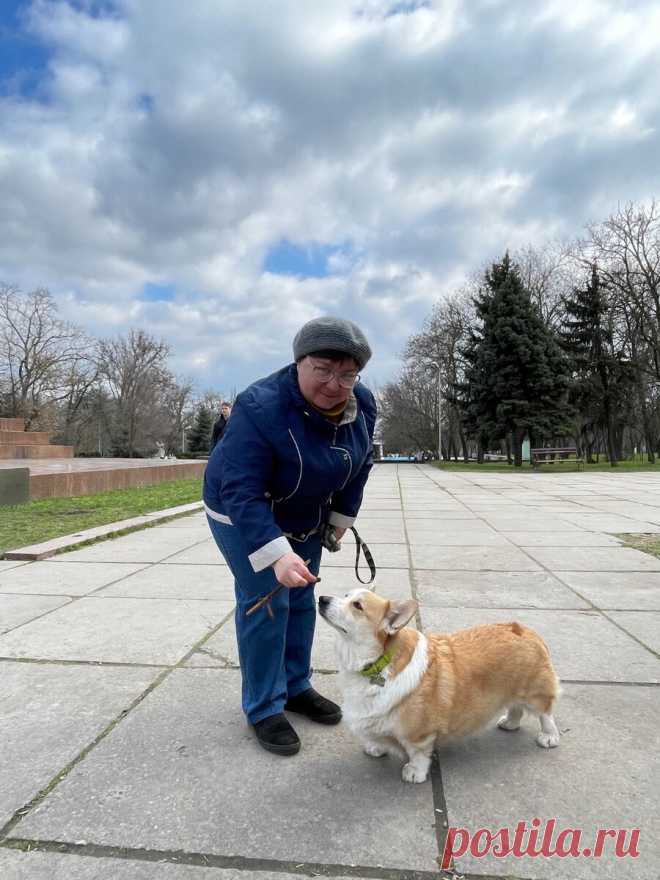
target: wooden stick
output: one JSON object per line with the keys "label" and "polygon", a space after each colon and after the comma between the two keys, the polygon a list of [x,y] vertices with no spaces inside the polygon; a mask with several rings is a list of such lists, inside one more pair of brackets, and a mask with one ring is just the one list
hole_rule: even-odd
{"label": "wooden stick", "polygon": [[[286,585],[279,584],[269,593],[263,597],[247,610],[246,617],[251,615],[265,605],[266,605],[269,616],[274,620],[274,613],[271,604],[272,598]],[[322,579],[317,576],[313,583],[319,583]],[[310,564],[311,559],[303,561],[306,566]]]}

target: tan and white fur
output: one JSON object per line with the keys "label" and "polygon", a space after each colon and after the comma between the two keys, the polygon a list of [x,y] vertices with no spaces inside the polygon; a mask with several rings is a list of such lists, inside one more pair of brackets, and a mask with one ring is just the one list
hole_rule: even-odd
{"label": "tan and white fur", "polygon": [[[516,622],[477,626],[451,634],[426,634],[405,626],[418,610],[415,600],[391,601],[365,589],[356,589],[342,598],[320,596],[319,613],[338,633],[336,649],[343,694],[342,710],[345,722],[362,741],[365,753],[376,758],[390,753],[405,762],[401,775],[406,782],[422,782],[427,779],[434,745],[477,731],[503,711],[497,726],[506,731],[518,730],[525,709],[538,716],[541,729],[535,740],[539,746],[548,749],[558,746],[560,735],[552,713],[560,688],[547,647],[537,632]],[[383,685],[373,683],[360,672],[387,651],[392,652],[392,660],[382,671]]]}

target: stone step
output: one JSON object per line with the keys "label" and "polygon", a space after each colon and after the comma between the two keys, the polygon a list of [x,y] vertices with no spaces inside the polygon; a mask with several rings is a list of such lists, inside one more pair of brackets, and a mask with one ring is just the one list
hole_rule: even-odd
{"label": "stone step", "polygon": [[48,432],[30,432],[14,430],[4,430],[0,428],[0,445],[34,445],[47,445],[50,440],[50,436]]}
{"label": "stone step", "polygon": [[19,445],[17,444],[4,444],[0,443],[0,459],[30,459],[73,458],[74,452],[74,448],[70,446],[44,445],[36,444]]}
{"label": "stone step", "polygon": [[21,418],[0,418],[0,431],[24,431],[25,427],[25,420]]}

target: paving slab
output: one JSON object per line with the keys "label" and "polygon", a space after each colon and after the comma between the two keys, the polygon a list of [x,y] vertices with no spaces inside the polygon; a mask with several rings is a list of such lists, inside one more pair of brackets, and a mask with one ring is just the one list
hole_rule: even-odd
{"label": "paving slab", "polygon": [[186,549],[173,553],[167,557],[167,564],[222,565],[227,565],[213,538],[210,537]]}
{"label": "paving slab", "polygon": [[413,566],[420,569],[485,571],[491,570],[504,571],[539,571],[542,567],[527,555],[512,545],[501,547],[496,546],[490,547],[469,546],[463,547],[441,547],[415,545],[411,547]]}
{"label": "paving slab", "polygon": [[32,596],[5,594],[0,594],[0,633],[4,633],[12,629],[66,604],[70,601],[67,597],[45,596]]}
{"label": "paving slab", "polygon": [[539,725],[533,718],[525,718],[519,731],[510,734],[494,727],[442,750],[440,755],[443,783],[449,809],[449,825],[473,832],[485,827],[494,834],[501,828],[509,829],[511,842],[519,821],[531,831],[533,818],[540,817],[543,829],[547,820],[556,819],[555,843],[560,830],[572,828],[582,831],[580,851],[593,845],[598,829],[641,829],[638,859],[614,857],[612,841],[607,841],[601,858],[495,857],[491,854],[482,858],[466,855],[456,860],[458,871],[481,876],[511,876],[542,880],[656,880],[660,874],[660,823],[656,804],[660,777],[659,762],[649,760],[651,751],[658,748],[657,711],[657,689],[618,686],[566,685],[557,710],[557,722],[563,734],[559,748],[547,751],[538,748],[533,740]]}
{"label": "paving slab", "polygon": [[[390,525],[398,534],[400,529],[405,529],[405,522],[403,517],[395,519],[390,518],[386,519],[373,517],[369,517],[368,519],[356,521],[355,526],[361,536],[365,538],[369,544],[374,543],[383,543],[377,539],[382,525],[387,529]],[[353,536],[350,533],[346,536],[348,544],[353,542]]]}
{"label": "paving slab", "polygon": [[13,560],[0,560],[0,575],[5,572],[27,564],[25,561]]}
{"label": "paving slab", "polygon": [[[159,859],[157,863],[141,860],[141,853],[136,853],[134,858],[119,858],[92,856],[88,854],[93,848],[83,847],[78,854],[32,851],[28,853],[0,848],[0,875],[5,880],[251,880],[300,880],[300,872],[274,871],[264,870],[260,865],[257,871],[252,869],[252,863],[247,863],[245,867],[235,869],[211,867],[207,864],[192,865],[169,863]],[[349,880],[345,877],[335,877],[335,880]],[[171,858],[183,858],[179,853]],[[205,857],[197,857],[203,863]],[[376,880],[380,879],[370,874]]]}
{"label": "paving slab", "polygon": [[361,508],[361,512],[388,511],[394,510],[396,511],[400,511],[402,507],[400,499],[371,499],[367,496]]}
{"label": "paving slab", "polygon": [[526,552],[531,557],[552,571],[643,571],[660,571],[660,559],[638,550],[622,546],[614,548],[565,548],[557,549],[553,548],[531,547],[526,548]]}
{"label": "paving slab", "polygon": [[573,522],[581,528],[594,531],[617,533],[660,533],[660,525],[644,521],[631,519],[626,517],[612,516],[604,516],[595,514],[564,514],[564,518]]}
{"label": "paving slab", "polygon": [[458,523],[466,520],[479,520],[479,516],[473,512],[464,507],[460,507],[454,510],[442,509],[444,510],[434,510],[432,514],[423,510],[406,510],[405,515],[405,519],[406,523],[417,520],[431,522],[447,520],[456,520]]}
{"label": "paving slab", "polygon": [[[353,569],[336,567],[326,568],[322,566],[320,574],[322,581],[316,589],[316,595],[342,596],[354,589],[363,587],[369,589],[373,586],[376,593],[390,599],[409,598],[411,594],[410,572],[408,568],[378,568],[373,585],[365,586],[357,580]],[[360,568],[360,574],[365,580],[368,572],[363,562]]]}
{"label": "paving slab", "polygon": [[209,537],[209,527],[205,519],[195,526],[182,526],[174,527],[168,524],[151,528],[149,533],[156,539],[175,540],[178,542],[189,541],[191,545],[200,541],[205,540]]}
{"label": "paving slab", "polygon": [[555,668],[560,678],[577,681],[598,681],[655,683],[660,682],[660,660],[598,612],[585,610],[560,610],[469,608],[435,608],[426,606],[420,610],[424,632],[450,632],[486,623],[509,622],[515,620],[536,630],[548,645]]}
{"label": "paving slab", "polygon": [[[363,522],[356,522],[355,526],[363,540],[370,544],[373,543],[406,543],[406,538],[403,519],[393,521],[377,521],[371,520]],[[348,533],[345,537],[346,544],[353,544],[353,538],[352,533]]]}
{"label": "paving slab", "polygon": [[99,562],[112,562],[116,561],[142,563],[149,563],[158,562],[188,548],[193,548],[197,543],[196,539],[184,537],[177,538],[177,532],[172,532],[172,537],[162,536],[156,538],[148,537],[135,533],[110,540],[106,540],[85,548],[64,553],[54,557],[53,561],[71,562],[76,561]]}
{"label": "paving slab", "polygon": [[614,547],[622,545],[622,541],[610,535],[596,532],[574,531],[502,531],[502,535],[513,544],[522,547]]}
{"label": "paving slab", "polygon": [[21,568],[5,572],[0,570],[0,595],[5,592],[50,595],[81,596],[92,592],[105,585],[122,579],[140,570],[143,564],[117,562],[109,563],[95,562],[39,561],[24,564]]}
{"label": "paving slab", "polygon": [[145,689],[159,672],[153,669],[63,666],[7,662],[0,662],[0,741],[2,745],[0,752],[0,827],[9,820],[14,812],[30,800]]}
{"label": "paving slab", "polygon": [[514,516],[494,515],[485,513],[482,518],[493,527],[502,532],[517,531],[556,532],[560,531],[571,532],[579,531],[580,527],[563,519],[564,515],[550,515],[546,514],[536,515],[523,515],[519,513]]}
{"label": "paving slab", "polygon": [[13,632],[0,636],[0,656],[6,657],[105,662],[120,662],[168,665],[175,663],[231,611],[231,603],[194,600],[108,598],[84,597],[50,613],[47,617],[26,624]]}
{"label": "paving slab", "polygon": [[56,537],[42,542],[13,549],[5,553],[6,559],[35,561],[51,557],[58,553],[66,551],[86,541],[107,537],[124,530],[143,526],[158,522],[163,518],[181,513],[187,510],[199,509],[200,503],[196,502],[191,504],[183,505],[165,510],[153,512],[116,522],[80,530],[75,533]]}
{"label": "paving slab", "polygon": [[564,571],[557,574],[558,578],[594,604],[604,609],[660,610],[660,572],[592,572]]}
{"label": "paving slab", "polygon": [[403,519],[403,512],[401,508],[384,510],[382,509],[369,509],[362,507],[360,511],[359,516],[355,524],[359,531],[361,523],[367,520],[372,520],[380,522],[387,521],[398,521]]}
{"label": "paving slab", "polygon": [[660,612],[648,611],[643,612],[637,611],[617,611],[607,615],[626,630],[631,633],[653,651],[660,656]]}
{"label": "paving slab", "polygon": [[[409,564],[408,549],[405,544],[393,544],[369,542],[369,546],[377,568],[407,568]],[[351,536],[347,541],[343,541],[341,550],[334,553],[323,551],[322,566],[341,567],[347,567],[354,568],[355,562],[355,544]],[[361,570],[368,574],[368,568],[361,555]]]}
{"label": "paving slab", "polygon": [[472,571],[445,571],[415,570],[416,597],[423,606],[435,607],[520,608],[589,608],[589,603],[578,597],[573,591],[552,575],[546,572]]}
{"label": "paving slab", "polygon": [[470,524],[465,527],[444,527],[440,524],[435,524],[435,528],[429,528],[426,524],[421,529],[408,525],[408,538],[411,546],[422,545],[442,547],[443,546],[479,546],[483,547],[498,546],[510,546],[511,542],[503,535],[483,524]]}
{"label": "paving slab", "polygon": [[198,528],[204,528],[208,529],[208,523],[206,514],[202,511],[201,513],[193,514],[186,517],[181,517],[158,525],[158,529],[182,529],[186,530]]}
{"label": "paving slab", "polygon": [[[68,554],[55,558],[37,582],[35,564],[0,563],[0,600],[40,599],[35,583],[50,601],[81,596],[0,638],[0,657],[9,638],[25,633],[17,649],[44,647],[47,663],[4,663],[17,668],[145,673],[151,679],[215,626],[224,624],[190,659],[120,723],[12,834],[82,843],[77,853],[11,853],[0,845],[0,876],[5,880],[7,857],[29,865],[25,879],[95,877],[188,877],[233,872],[210,866],[149,862],[161,850],[238,857],[238,877],[268,877],[272,863],[255,865],[250,859],[278,859],[274,877],[316,873],[303,865],[329,864],[337,877],[343,865],[362,865],[356,873],[377,878],[380,864],[391,870],[436,870],[434,787],[403,785],[397,761],[367,759],[343,725],[328,730],[292,716],[303,741],[303,752],[287,763],[258,749],[240,711],[240,681],[234,632],[232,578],[209,532],[203,513],[105,543],[100,561]],[[557,717],[564,735],[560,749],[544,753],[533,743],[534,721],[524,721],[526,731],[508,735],[493,729],[443,751],[440,759],[449,814],[494,829],[536,816],[555,816],[570,827],[640,825],[646,837],[645,861],[622,862],[530,859],[529,863],[476,860],[459,866],[478,875],[579,880],[597,877],[660,876],[657,816],[657,721],[660,613],[660,570],[602,571],[587,564],[631,558],[612,533],[660,520],[660,480],[653,475],[457,474],[413,466],[374,469],[357,527],[373,548],[379,570],[375,590],[391,599],[416,594],[426,629],[449,631],[483,622],[516,619],[537,629],[548,642],[565,689]],[[319,594],[341,595],[355,587],[353,541],[348,535],[342,554],[325,554]],[[318,620],[312,659],[318,689],[336,697],[334,631]],[[74,721],[83,710],[55,687],[40,696],[55,716],[71,703]],[[155,668],[64,666],[58,661],[98,662],[98,658],[121,663],[158,662]],[[582,564],[585,570],[545,570],[538,554],[553,553],[546,561]],[[88,713],[98,718],[106,687],[100,679]],[[23,586],[14,594],[4,584],[24,570]],[[404,521],[414,560],[431,566],[410,569]],[[435,546],[437,533],[458,537],[455,544]],[[100,585],[92,597],[87,595],[93,567]],[[60,770],[57,735],[50,779]],[[104,582],[105,569],[122,569],[115,582]],[[97,843],[110,847],[106,858],[92,857]],[[36,729],[45,715],[37,709],[28,712]],[[461,546],[467,532],[480,539],[476,546]],[[481,742],[489,749],[485,771],[480,764]],[[587,603],[618,609],[601,615]],[[39,629],[42,621],[55,621],[56,628]],[[22,694],[31,687],[21,681],[14,690]],[[585,696],[572,705],[584,682]]]}
{"label": "paving slab", "polygon": [[[193,668],[206,667],[229,668],[239,668],[239,660],[235,628],[235,620],[233,616],[189,658],[184,665]],[[337,668],[335,650],[336,635],[335,631],[317,616],[313,645],[311,663],[313,670],[320,672],[335,672]],[[315,686],[322,691],[323,687],[322,681],[315,681]],[[266,614],[265,610],[256,613]]]}
{"label": "paving slab", "polygon": [[115,597],[189,599],[234,601],[234,578],[227,566],[180,564],[174,565],[154,564],[118,581],[110,586],[105,587],[96,594],[101,597]]}
{"label": "paving slab", "polygon": [[[431,785],[403,785],[398,762],[367,758],[342,725],[329,728],[295,717],[303,745],[299,755],[285,761],[260,749],[240,713],[239,702],[240,675],[234,670],[182,669],[176,670],[116,728],[55,790],[14,829],[14,836],[54,840],[87,840],[98,844],[202,852],[306,862],[435,870],[437,851],[433,827],[435,819]],[[326,693],[338,697],[328,676]]]}

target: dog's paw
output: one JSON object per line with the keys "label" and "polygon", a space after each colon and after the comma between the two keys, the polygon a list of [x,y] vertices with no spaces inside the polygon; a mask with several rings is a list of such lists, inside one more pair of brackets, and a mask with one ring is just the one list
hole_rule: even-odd
{"label": "dog's paw", "polygon": [[387,755],[387,749],[375,744],[371,743],[364,746],[364,753],[369,756],[378,758]]}
{"label": "dog's paw", "polygon": [[556,734],[541,732],[536,736],[536,743],[541,747],[547,749],[558,747],[560,742],[560,738],[558,734]]}
{"label": "dog's paw", "polygon": [[402,770],[402,778],[404,782],[418,783],[422,783],[426,781],[428,774],[428,770],[423,771],[410,762],[405,764]]}
{"label": "dog's paw", "polygon": [[505,714],[498,720],[497,725],[500,729],[507,731],[515,731],[520,729],[520,720],[515,721],[509,718],[508,714]]}

